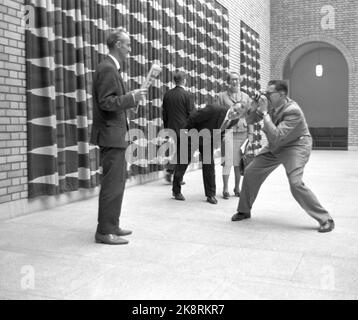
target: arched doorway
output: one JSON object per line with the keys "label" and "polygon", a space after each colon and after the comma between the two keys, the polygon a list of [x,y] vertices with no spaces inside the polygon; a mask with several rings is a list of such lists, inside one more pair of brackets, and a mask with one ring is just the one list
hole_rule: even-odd
{"label": "arched doorway", "polygon": [[[331,149],[348,150],[349,84],[349,74],[347,62],[342,54],[338,49],[327,43],[321,42],[309,42],[297,48],[291,53],[286,61],[284,68],[283,77],[290,83],[290,94],[291,98],[298,102],[305,114],[314,142],[314,149]],[[317,76],[316,71],[316,65],[322,65],[323,69],[323,76]]]}

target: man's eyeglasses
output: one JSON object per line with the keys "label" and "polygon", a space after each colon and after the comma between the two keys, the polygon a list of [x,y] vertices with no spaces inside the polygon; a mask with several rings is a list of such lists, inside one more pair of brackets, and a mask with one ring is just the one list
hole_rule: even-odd
{"label": "man's eyeglasses", "polygon": [[271,95],[275,93],[280,93],[278,91],[274,91],[272,92],[266,92],[265,95],[269,97],[271,97]]}
{"label": "man's eyeglasses", "polygon": [[268,91],[264,92],[258,92],[254,95],[253,99],[255,102],[259,102],[260,98],[263,96],[267,98],[267,99],[271,99],[271,96],[275,93],[281,93],[277,91],[270,92]]}

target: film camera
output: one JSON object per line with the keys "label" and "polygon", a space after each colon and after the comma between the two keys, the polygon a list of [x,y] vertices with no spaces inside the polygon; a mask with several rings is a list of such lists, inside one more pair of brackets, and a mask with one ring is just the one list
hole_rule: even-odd
{"label": "film camera", "polygon": [[253,101],[258,102],[259,102],[260,98],[262,97],[266,97],[267,100],[271,99],[270,98],[269,92],[268,94],[266,91],[259,91],[255,93],[253,99]]}

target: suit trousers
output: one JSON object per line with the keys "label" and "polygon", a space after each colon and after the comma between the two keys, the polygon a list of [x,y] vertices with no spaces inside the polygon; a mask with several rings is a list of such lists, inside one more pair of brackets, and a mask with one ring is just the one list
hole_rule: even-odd
{"label": "suit trousers", "polygon": [[[210,163],[206,164],[203,163],[202,168],[202,172],[204,185],[205,197],[216,196],[216,184],[215,169],[215,165],[213,153],[212,148],[210,156],[211,156]],[[193,156],[194,151],[193,153],[190,149],[188,153],[189,155],[188,163],[184,164],[177,164],[175,168],[174,174],[173,187],[173,194],[177,194],[181,193],[181,182],[189,165],[191,161]],[[203,160],[204,158],[204,148],[201,143],[199,146],[199,151]]]}
{"label": "suit trousers", "polygon": [[259,191],[262,184],[270,174],[281,164],[284,166],[289,181],[291,193],[300,206],[313,218],[321,224],[326,222],[331,218],[326,209],[324,209],[312,191],[306,186],[302,180],[305,166],[309,159],[311,151],[311,145],[299,145],[297,146],[288,147],[278,154],[266,153],[258,155],[245,170],[245,172],[240,199],[238,207],[238,212],[245,213],[250,213]]}
{"label": "suit trousers", "polygon": [[97,232],[103,234],[115,234],[119,227],[119,219],[121,212],[122,202],[125,188],[127,164],[125,158],[125,153],[126,149],[122,148],[113,148],[101,147],[101,158],[103,170],[100,193],[99,196],[98,223]]}
{"label": "suit trousers", "polygon": [[[169,163],[165,166],[167,173],[174,174],[176,164],[178,164],[180,160],[180,136],[181,135],[177,134],[174,140],[176,140],[176,142],[174,142],[176,145],[176,150],[171,159]],[[166,156],[169,156],[169,152],[168,150]]]}

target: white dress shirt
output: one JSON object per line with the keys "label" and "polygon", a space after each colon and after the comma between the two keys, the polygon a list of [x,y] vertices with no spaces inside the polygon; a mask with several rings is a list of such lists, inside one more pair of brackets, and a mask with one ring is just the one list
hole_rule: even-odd
{"label": "white dress shirt", "polygon": [[118,71],[120,70],[120,63],[119,62],[113,55],[109,54],[108,55],[114,62]]}

